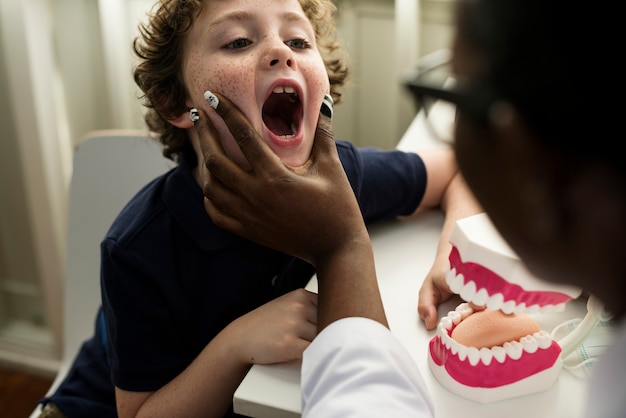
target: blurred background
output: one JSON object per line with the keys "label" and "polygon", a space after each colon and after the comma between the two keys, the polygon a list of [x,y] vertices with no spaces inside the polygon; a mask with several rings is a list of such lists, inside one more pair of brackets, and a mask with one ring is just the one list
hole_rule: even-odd
{"label": "blurred background", "polygon": [[[72,169],[73,150],[88,132],[106,129],[144,129],[141,106],[131,73],[133,62],[131,43],[139,24],[155,0],[0,0],[0,363],[50,376],[56,374],[62,350],[62,291],[64,282],[68,187]],[[343,104],[337,106],[333,124],[336,137],[352,141],[359,146],[374,146],[385,149],[394,148],[417,112],[412,99],[401,83],[405,74],[414,67],[421,56],[448,45],[451,38],[452,0],[336,0],[339,9],[338,22],[339,31],[352,60],[352,79]]]}

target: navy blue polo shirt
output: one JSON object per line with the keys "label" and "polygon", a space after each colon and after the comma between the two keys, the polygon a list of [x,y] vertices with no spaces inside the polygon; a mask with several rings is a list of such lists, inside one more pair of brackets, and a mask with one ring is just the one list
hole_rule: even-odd
{"label": "navy blue polo shirt", "polygon": [[[119,214],[101,244],[102,256],[101,278],[102,306],[94,337],[84,344],[67,379],[50,399],[68,416],[116,417],[113,385],[131,391],[155,391],[180,374],[218,333],[236,318],[283,294],[306,285],[314,273],[312,266],[298,259],[253,243],[215,226],[205,212],[202,192],[192,175],[196,156],[183,156],[179,165],[145,186]],[[396,151],[381,151],[373,148],[357,149],[349,142],[337,141],[338,153],[367,223],[413,213],[422,199],[426,184],[426,170],[419,155]]]}

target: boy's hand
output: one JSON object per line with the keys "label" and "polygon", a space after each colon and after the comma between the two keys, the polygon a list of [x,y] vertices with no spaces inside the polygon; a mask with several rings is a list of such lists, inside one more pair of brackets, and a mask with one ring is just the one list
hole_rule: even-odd
{"label": "boy's hand", "polygon": [[214,95],[220,100],[215,110],[224,120],[251,166],[251,171],[246,171],[231,161],[222,148],[218,138],[211,134],[206,115],[201,113],[196,125],[206,167],[209,173],[204,173],[207,179],[204,189],[206,210],[215,224],[256,242],[301,258],[315,265],[318,257],[326,256],[355,239],[362,240],[367,234],[358,204],[338,157],[332,131],[330,117],[321,113],[310,158],[302,167],[287,166],[275,155],[236,106],[225,97]]}
{"label": "boy's hand", "polygon": [[272,364],[301,359],[304,351],[317,334],[317,294],[311,292],[304,289],[297,289],[273,300],[242,316],[233,321],[222,333],[232,341],[237,341],[235,354],[243,364]]}
{"label": "boy's hand", "polygon": [[419,290],[418,307],[418,314],[425,324],[426,329],[430,330],[436,328],[438,321],[438,305],[447,300],[453,295],[450,290],[445,280],[445,267],[443,268],[439,264],[435,263],[425,278]]}

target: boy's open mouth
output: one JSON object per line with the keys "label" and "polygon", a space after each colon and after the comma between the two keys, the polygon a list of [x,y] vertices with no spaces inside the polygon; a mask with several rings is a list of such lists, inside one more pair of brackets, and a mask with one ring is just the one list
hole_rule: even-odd
{"label": "boy's open mouth", "polygon": [[293,137],[298,132],[302,120],[303,110],[301,102],[296,91],[293,87],[285,87],[277,86],[273,91],[268,98],[263,106],[262,113],[262,119],[267,128],[279,138],[286,139]]}

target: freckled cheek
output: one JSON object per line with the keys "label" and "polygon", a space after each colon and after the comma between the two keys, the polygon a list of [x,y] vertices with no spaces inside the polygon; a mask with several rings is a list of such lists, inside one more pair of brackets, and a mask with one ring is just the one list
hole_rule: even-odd
{"label": "freckled cheek", "polygon": [[305,73],[305,77],[309,80],[309,84],[310,88],[317,91],[321,91],[323,94],[329,91],[330,87],[327,73],[324,66],[316,66],[310,70]]}
{"label": "freckled cheek", "polygon": [[240,107],[242,100],[250,100],[255,94],[253,85],[254,81],[253,73],[249,67],[243,64],[228,65],[211,70],[211,76],[206,87],[227,97]]}
{"label": "freckled cheek", "polygon": [[322,99],[325,94],[330,91],[328,77],[325,71],[322,72],[318,70],[313,70],[304,75],[308,81],[309,99],[309,108],[306,112],[314,119],[314,123],[317,124],[317,119],[318,117]]}
{"label": "freckled cheek", "polygon": [[240,65],[229,65],[221,64],[219,59],[212,59],[198,55],[189,57],[190,64],[187,67],[185,77],[188,93],[195,104],[204,100],[204,92],[208,90],[221,93],[234,101],[240,97],[245,97],[250,94],[242,91],[245,82],[251,79],[250,75],[250,70]]}

